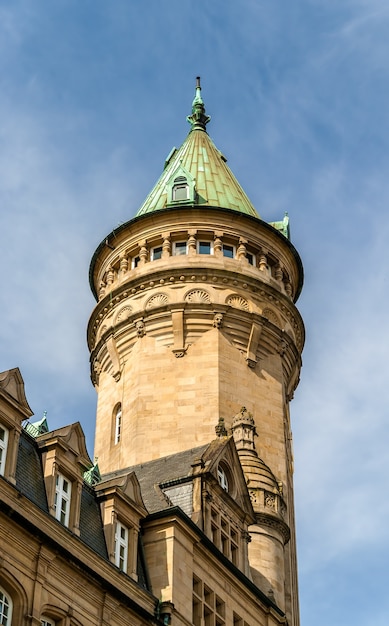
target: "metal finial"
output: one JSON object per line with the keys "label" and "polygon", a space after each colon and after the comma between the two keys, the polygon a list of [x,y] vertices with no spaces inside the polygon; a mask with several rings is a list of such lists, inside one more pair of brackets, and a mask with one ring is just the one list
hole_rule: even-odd
{"label": "metal finial", "polygon": [[196,129],[206,130],[206,124],[210,121],[210,117],[206,115],[205,111],[205,107],[203,101],[201,97],[201,88],[200,79],[199,75],[196,79],[195,97],[192,103],[192,114],[186,118],[191,125],[193,130]]}

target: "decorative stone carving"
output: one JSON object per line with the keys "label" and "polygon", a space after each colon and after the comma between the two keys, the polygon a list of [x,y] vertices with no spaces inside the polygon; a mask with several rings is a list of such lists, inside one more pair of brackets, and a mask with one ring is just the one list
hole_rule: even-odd
{"label": "decorative stone carving", "polygon": [[262,316],[266,318],[272,323],[277,326],[280,327],[280,323],[278,318],[277,316],[271,309],[267,308],[262,311]]}
{"label": "decorative stone carving", "polygon": [[154,295],[146,302],[145,308],[148,309],[156,308],[157,307],[166,305],[168,302],[168,297],[166,294],[162,293],[158,293]]}
{"label": "decorative stone carving", "polygon": [[262,271],[266,271],[268,266],[267,265],[267,257],[264,251],[263,250],[259,257],[259,270]]}
{"label": "decorative stone carving", "polygon": [[128,305],[122,308],[118,313],[117,317],[116,318],[116,323],[120,323],[120,322],[124,321],[130,317],[132,311],[132,307]]}
{"label": "decorative stone carving", "polygon": [[210,304],[211,300],[209,294],[204,290],[199,289],[195,289],[186,294],[185,299],[187,302],[194,303]]}
{"label": "decorative stone carving", "polygon": [[273,494],[269,492],[265,492],[264,497],[265,506],[266,506],[274,510],[276,509],[276,496]]}
{"label": "decorative stone carving", "polygon": [[282,357],[284,356],[287,350],[288,346],[288,345],[285,339],[282,339],[278,345],[276,349],[277,351],[280,355]]}
{"label": "decorative stone carving", "polygon": [[100,300],[105,296],[106,286],[105,282],[103,281],[100,282],[99,291],[99,300]]}
{"label": "decorative stone carving", "polygon": [[113,284],[114,280],[114,272],[112,267],[111,265],[108,269],[106,276],[106,283],[107,287],[109,287]]}
{"label": "decorative stone carving", "polygon": [[219,417],[218,423],[215,428],[216,435],[219,437],[224,437],[228,435],[227,430],[225,426],[225,421],[223,417]]}
{"label": "decorative stone carving", "polygon": [[143,320],[144,319],[140,319],[135,322],[135,326],[137,334],[138,337],[141,338],[146,335],[145,324]]}
{"label": "decorative stone carving", "polygon": [[215,313],[213,320],[213,325],[214,327],[219,329],[222,327],[223,323],[223,314],[219,313]]}
{"label": "decorative stone carving", "polygon": [[218,257],[222,256],[222,240],[219,238],[221,237],[216,236],[214,240],[214,254],[217,258]]}
{"label": "decorative stone carving", "polygon": [[162,258],[164,259],[170,257],[171,253],[171,244],[170,239],[169,237],[165,237],[163,240],[162,249]]}
{"label": "decorative stone carving", "polygon": [[120,258],[120,273],[123,274],[127,272],[128,268],[128,260],[126,256],[124,255],[123,254]]}
{"label": "decorative stone carving", "polygon": [[227,304],[235,308],[240,309],[245,311],[249,311],[250,309],[249,304],[247,300],[241,296],[237,295],[230,295],[227,299],[226,304]]}

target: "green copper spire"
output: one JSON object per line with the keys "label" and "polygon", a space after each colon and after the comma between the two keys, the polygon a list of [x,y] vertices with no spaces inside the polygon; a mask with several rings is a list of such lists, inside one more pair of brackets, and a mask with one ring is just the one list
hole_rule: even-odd
{"label": "green copper spire", "polygon": [[192,114],[187,117],[187,121],[191,124],[193,130],[198,129],[202,130],[206,130],[206,125],[210,120],[211,118],[205,114],[205,108],[204,103],[201,96],[201,92],[200,77],[196,77],[196,83],[195,96],[192,105]]}
{"label": "green copper spire", "polygon": [[206,125],[211,118],[205,114],[205,108],[201,95],[200,77],[196,78],[195,96],[192,105],[192,114],[186,118],[191,125],[191,129],[186,139],[178,150],[174,148],[166,159],[163,173],[138,211],[137,216],[167,208],[193,206],[204,208],[208,206],[225,208],[258,217],[258,213],[227,165],[226,159],[216,147],[206,131]]}

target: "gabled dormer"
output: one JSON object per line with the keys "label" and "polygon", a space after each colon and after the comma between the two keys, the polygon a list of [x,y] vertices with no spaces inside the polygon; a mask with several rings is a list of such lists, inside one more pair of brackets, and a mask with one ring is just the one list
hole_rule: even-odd
{"label": "gabled dormer", "polygon": [[232,436],[228,437],[222,431],[221,435],[208,446],[198,463],[193,466],[193,476],[202,476],[202,489],[194,491],[193,512],[194,520],[201,518],[202,527],[204,532],[224,555],[245,573],[249,574],[247,550],[247,544],[249,540],[248,526],[253,523],[254,515],[246,483]]}
{"label": "gabled dormer", "polygon": [[123,472],[117,475],[104,477],[95,487],[95,493],[100,503],[101,513],[109,558],[118,568],[137,581],[138,577],[138,538],[140,526],[140,520],[146,516],[147,512],[142,499],[139,483],[134,472]]}
{"label": "gabled dormer", "polygon": [[166,186],[167,194],[167,206],[174,206],[184,204],[194,204],[196,200],[195,180],[191,173],[181,164],[173,173],[167,182]]}
{"label": "gabled dormer", "polygon": [[16,467],[18,447],[20,435],[22,428],[22,422],[33,415],[26,399],[23,379],[18,367],[10,370],[0,373],[0,475],[15,484]]}
{"label": "gabled dormer", "polygon": [[80,424],[77,422],[71,425],[39,435],[36,439],[42,456],[42,462],[49,512],[60,522],[76,534],[80,534],[79,522],[80,518],[80,504],[84,473],[93,465],[86,449],[84,434]]}
{"label": "gabled dormer", "polygon": [[226,437],[224,433],[209,444],[130,468],[136,473],[141,487],[143,499],[149,513],[156,513],[165,509],[179,506],[205,534],[222,554],[248,576],[249,572],[247,553],[248,527],[255,519],[245,480],[232,436]]}

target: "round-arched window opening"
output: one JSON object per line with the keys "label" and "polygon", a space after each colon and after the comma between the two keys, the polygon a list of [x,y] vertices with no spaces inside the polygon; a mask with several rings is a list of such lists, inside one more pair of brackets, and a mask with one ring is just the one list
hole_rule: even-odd
{"label": "round-arched window opening", "polygon": [[122,427],[122,408],[120,403],[118,403],[115,407],[113,414],[114,437],[114,443],[115,445],[119,443],[121,439]]}

